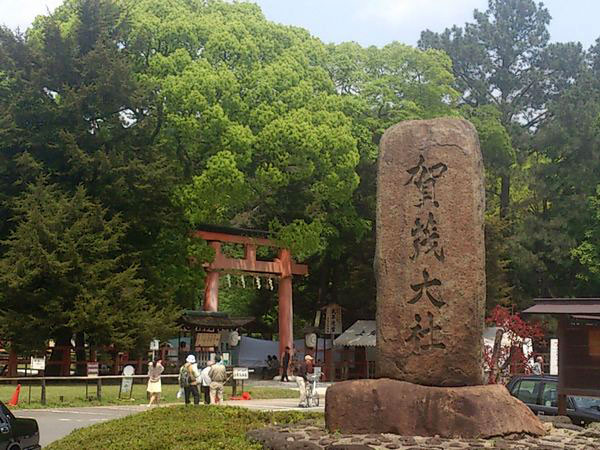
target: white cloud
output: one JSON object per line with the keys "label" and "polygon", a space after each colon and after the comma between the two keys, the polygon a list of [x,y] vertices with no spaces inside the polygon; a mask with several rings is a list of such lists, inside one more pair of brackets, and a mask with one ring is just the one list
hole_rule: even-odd
{"label": "white cloud", "polygon": [[0,0],[0,24],[5,25],[12,29],[20,28],[22,32],[30,25],[37,15],[46,15],[49,11],[53,11],[57,6],[61,4],[63,0]]}
{"label": "white cloud", "polygon": [[454,23],[453,19],[467,16],[472,17],[472,11],[476,8],[485,10],[487,5],[487,0],[377,0],[364,3],[362,8],[356,14],[366,20],[378,20],[391,25],[408,25],[428,23]]}

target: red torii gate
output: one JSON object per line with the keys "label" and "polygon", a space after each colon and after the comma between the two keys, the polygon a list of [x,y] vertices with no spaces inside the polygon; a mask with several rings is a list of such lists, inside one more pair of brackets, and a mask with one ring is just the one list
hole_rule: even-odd
{"label": "red torii gate", "polygon": [[[279,350],[281,356],[286,347],[293,347],[293,315],[292,292],[292,275],[308,275],[308,265],[294,263],[290,250],[279,246],[267,238],[243,236],[234,232],[242,232],[257,233],[253,230],[239,230],[222,228],[226,231],[214,231],[200,230],[193,232],[194,236],[206,240],[216,253],[213,262],[204,264],[207,275],[205,285],[205,293],[203,307],[204,311],[218,311],[218,296],[220,272],[240,271],[258,274],[267,274],[279,277],[278,301]],[[221,252],[221,243],[231,243],[244,245],[244,259],[229,258]],[[256,260],[256,250],[258,246],[279,248],[278,257],[271,261]]]}

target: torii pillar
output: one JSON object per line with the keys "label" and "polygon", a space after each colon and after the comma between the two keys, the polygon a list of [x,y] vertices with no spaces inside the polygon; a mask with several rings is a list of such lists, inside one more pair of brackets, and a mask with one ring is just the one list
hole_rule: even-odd
{"label": "torii pillar", "polygon": [[[203,310],[214,312],[218,311],[218,301],[219,279],[221,272],[246,272],[250,274],[264,274],[273,275],[279,277],[278,304],[279,352],[283,353],[286,347],[293,348],[293,300],[292,279],[293,275],[308,275],[308,266],[294,263],[290,250],[278,247],[273,241],[263,238],[255,238],[225,233],[206,231],[195,231],[194,236],[206,240],[216,253],[213,262],[204,265],[206,272],[205,292]],[[228,257],[222,253],[221,246],[222,242],[244,244],[244,259],[236,259]],[[279,248],[278,257],[271,261],[257,261],[256,256],[256,246],[263,246]]]}

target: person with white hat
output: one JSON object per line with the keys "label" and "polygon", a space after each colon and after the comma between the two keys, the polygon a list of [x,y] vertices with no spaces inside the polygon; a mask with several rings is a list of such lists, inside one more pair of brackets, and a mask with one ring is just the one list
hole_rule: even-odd
{"label": "person with white hat", "polygon": [[212,381],[209,375],[211,368],[215,361],[209,360],[207,363],[206,367],[202,369],[200,373],[201,377],[202,388],[202,392],[204,396],[204,404],[210,404],[210,385]]}
{"label": "person with white hat", "polygon": [[306,355],[303,362],[299,364],[295,367],[295,380],[299,390],[300,395],[299,402],[299,407],[307,407],[306,384],[307,377],[307,373],[312,373],[313,369],[312,356]]}
{"label": "person with white hat", "polygon": [[180,387],[184,389],[185,403],[187,406],[190,402],[190,396],[194,396],[194,404],[198,406],[200,399],[200,395],[198,389],[198,383],[200,380],[200,373],[197,366],[195,356],[191,354],[186,357],[186,363],[181,367],[179,375],[179,381]]}

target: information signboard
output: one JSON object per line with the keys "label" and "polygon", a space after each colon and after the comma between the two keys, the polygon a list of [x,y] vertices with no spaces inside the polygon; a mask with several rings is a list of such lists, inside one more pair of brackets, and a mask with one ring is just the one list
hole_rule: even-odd
{"label": "information signboard", "polygon": [[157,351],[159,350],[159,346],[160,344],[159,340],[155,339],[151,341],[150,346],[150,350],[153,351]]}
{"label": "information signboard", "polygon": [[97,362],[88,362],[87,365],[87,376],[90,377],[98,377],[99,373],[99,363]]}
{"label": "information signboard", "polygon": [[31,357],[31,369],[33,370],[37,370],[44,371],[45,369],[45,358],[39,358]]}
{"label": "information signboard", "polygon": [[233,379],[236,380],[245,380],[249,378],[249,373],[248,368],[235,367],[237,368],[233,368]]}

